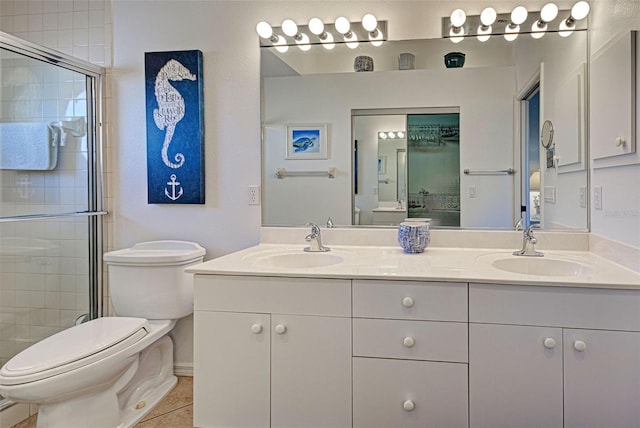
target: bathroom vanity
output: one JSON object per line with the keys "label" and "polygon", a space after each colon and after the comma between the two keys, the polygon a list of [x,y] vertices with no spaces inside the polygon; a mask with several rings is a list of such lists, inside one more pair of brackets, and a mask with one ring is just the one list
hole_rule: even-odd
{"label": "bathroom vanity", "polygon": [[500,427],[637,427],[640,417],[640,276],[585,251],[545,251],[545,261],[530,267],[528,262],[496,262],[517,257],[505,249],[457,248],[429,248],[422,254],[406,254],[394,246],[334,246],[328,254],[304,253],[301,245],[263,244],[187,269],[195,274],[194,426],[202,427]]}

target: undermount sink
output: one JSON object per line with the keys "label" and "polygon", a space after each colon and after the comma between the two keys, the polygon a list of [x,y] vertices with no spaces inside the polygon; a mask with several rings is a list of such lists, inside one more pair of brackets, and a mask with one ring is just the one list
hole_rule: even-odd
{"label": "undermount sink", "polygon": [[344,258],[328,253],[300,252],[296,253],[274,254],[261,257],[255,260],[255,264],[261,267],[274,268],[291,268],[295,269],[300,268],[315,268],[331,266],[342,262]]}
{"label": "undermount sink", "polygon": [[509,272],[521,274],[543,276],[585,276],[593,274],[593,269],[587,265],[574,261],[543,257],[513,256],[515,257],[503,258],[493,261],[492,266],[497,269]]}

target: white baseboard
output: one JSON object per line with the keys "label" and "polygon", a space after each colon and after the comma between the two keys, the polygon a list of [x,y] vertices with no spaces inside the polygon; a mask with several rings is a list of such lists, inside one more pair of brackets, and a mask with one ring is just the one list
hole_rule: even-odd
{"label": "white baseboard", "polygon": [[193,364],[191,363],[177,363],[179,364],[174,364],[174,374],[177,376],[184,376],[193,377]]}

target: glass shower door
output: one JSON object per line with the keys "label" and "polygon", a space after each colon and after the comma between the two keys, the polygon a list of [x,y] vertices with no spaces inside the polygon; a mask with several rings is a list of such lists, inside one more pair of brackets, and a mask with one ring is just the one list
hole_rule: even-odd
{"label": "glass shower door", "polygon": [[99,316],[101,303],[102,203],[98,109],[99,90],[101,83],[101,69],[20,40],[0,32],[0,365],[34,343],[84,320]]}

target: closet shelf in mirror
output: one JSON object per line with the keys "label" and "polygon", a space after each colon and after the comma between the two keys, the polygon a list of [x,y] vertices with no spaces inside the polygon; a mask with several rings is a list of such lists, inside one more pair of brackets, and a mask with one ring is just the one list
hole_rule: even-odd
{"label": "closet shelf in mirror", "polygon": [[330,179],[335,178],[336,172],[336,167],[330,167],[325,171],[289,171],[284,168],[277,168],[276,173],[276,177],[280,179],[287,177],[312,177],[316,176],[330,178]]}

